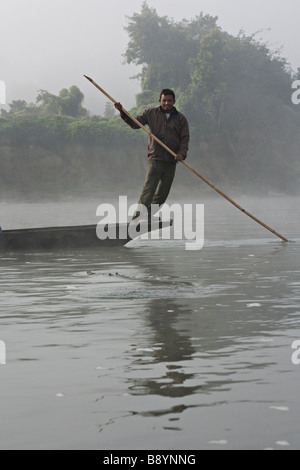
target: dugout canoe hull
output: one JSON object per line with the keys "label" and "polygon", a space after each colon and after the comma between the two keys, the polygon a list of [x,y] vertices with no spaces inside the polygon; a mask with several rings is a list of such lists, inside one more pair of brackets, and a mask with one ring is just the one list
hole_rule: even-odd
{"label": "dugout canoe hull", "polygon": [[[129,224],[107,224],[99,230],[97,225],[91,225],[52,227],[18,229],[4,230],[0,231],[0,252],[17,251],[21,250],[32,251],[62,249],[76,249],[118,246],[123,246],[132,240],[131,234]],[[172,225],[172,221],[168,222],[163,221],[150,224],[142,223],[136,225],[136,233],[139,235]],[[107,237],[103,239],[103,231],[107,231]],[[98,235],[102,235],[100,239]]]}

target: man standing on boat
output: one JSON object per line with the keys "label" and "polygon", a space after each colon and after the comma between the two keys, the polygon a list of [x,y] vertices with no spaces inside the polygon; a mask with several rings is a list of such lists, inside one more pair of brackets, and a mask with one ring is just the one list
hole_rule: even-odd
{"label": "man standing on boat", "polygon": [[[177,162],[185,160],[187,156],[190,136],[188,123],[186,117],[175,108],[175,95],[172,89],[162,89],[159,100],[160,106],[155,108],[146,109],[142,114],[135,118],[144,126],[148,125],[150,132],[160,140],[176,154],[176,159],[166,150],[151,136],[149,136],[148,143],[148,168],[143,188],[138,202],[147,208],[148,212],[148,216],[151,216],[151,205],[155,204],[160,206],[164,204],[169,194],[174,179]],[[121,118],[130,126],[134,129],[140,129],[140,127],[128,116],[123,112],[121,103],[116,103],[115,107],[120,113]],[[141,211],[137,210],[134,217],[138,217]]]}

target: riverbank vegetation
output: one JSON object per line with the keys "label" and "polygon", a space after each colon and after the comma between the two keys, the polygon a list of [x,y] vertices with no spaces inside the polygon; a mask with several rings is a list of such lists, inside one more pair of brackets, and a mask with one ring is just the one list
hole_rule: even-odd
{"label": "riverbank vegetation", "polygon": [[[160,90],[165,87],[173,88],[176,94],[176,106],[189,120],[191,131],[189,162],[194,168],[220,187],[245,193],[258,192],[298,193],[300,179],[300,107],[293,104],[291,100],[293,81],[300,78],[300,71],[293,71],[281,54],[255,37],[240,33],[236,38],[218,27],[217,18],[201,14],[194,19],[175,22],[167,17],[161,17],[144,3],[140,11],[128,19],[127,30],[129,40],[124,56],[126,63],[138,65],[142,70],[139,76],[140,90],[136,97],[136,106],[130,112],[135,115],[150,106],[157,106]],[[35,104],[20,100],[10,103],[8,111],[2,111],[0,118],[0,198],[21,196],[26,198],[102,195],[112,192],[118,195],[133,190],[138,194],[145,175],[147,135],[140,131],[133,131],[116,115],[110,103],[106,106],[104,116],[91,116],[83,106],[84,96],[77,86],[61,90],[57,97],[46,90],[39,90]],[[177,173],[175,190],[185,191],[192,196],[192,191],[199,187],[199,180],[183,167]]]}

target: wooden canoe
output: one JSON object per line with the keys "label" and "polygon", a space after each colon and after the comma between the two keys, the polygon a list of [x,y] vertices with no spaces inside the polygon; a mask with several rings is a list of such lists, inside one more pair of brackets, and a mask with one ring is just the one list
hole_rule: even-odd
{"label": "wooden canoe", "polygon": [[[3,230],[0,233],[0,252],[4,252],[24,250],[31,251],[61,249],[79,249],[92,247],[125,246],[131,239],[130,233],[129,224],[107,224],[104,229],[108,234],[108,238],[100,239],[97,234],[97,225],[66,226]],[[158,229],[172,225],[172,221],[162,221],[149,224],[145,222],[136,225],[136,232],[140,235]],[[115,236],[109,236],[112,232]]]}

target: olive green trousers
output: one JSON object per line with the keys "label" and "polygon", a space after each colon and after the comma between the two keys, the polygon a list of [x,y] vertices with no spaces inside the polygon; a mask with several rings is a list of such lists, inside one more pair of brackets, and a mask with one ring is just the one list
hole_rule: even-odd
{"label": "olive green trousers", "polygon": [[176,163],[157,160],[149,160],[147,172],[143,188],[138,202],[150,210],[151,204],[160,205],[164,204],[168,196],[175,176],[176,167]]}

